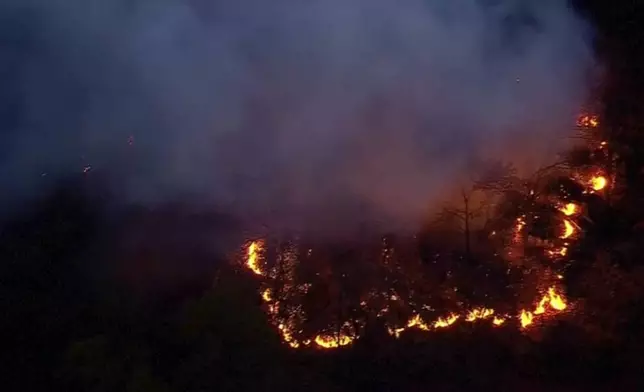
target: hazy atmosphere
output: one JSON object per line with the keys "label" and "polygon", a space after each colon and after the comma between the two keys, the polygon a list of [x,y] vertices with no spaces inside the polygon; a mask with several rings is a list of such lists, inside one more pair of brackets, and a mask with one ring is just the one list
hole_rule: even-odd
{"label": "hazy atmosphere", "polygon": [[239,216],[260,216],[272,225],[301,225],[303,220],[345,226],[349,208],[352,220],[362,215],[402,227],[414,227],[431,204],[446,197],[479,161],[505,151],[504,159],[533,166],[548,161],[563,143],[585,98],[592,55],[588,26],[562,1],[315,0],[155,1],[5,0],[0,1],[1,81],[0,199],[6,206],[45,191],[54,179],[74,173],[102,174],[109,178],[119,202],[151,203],[185,201],[222,209]]}

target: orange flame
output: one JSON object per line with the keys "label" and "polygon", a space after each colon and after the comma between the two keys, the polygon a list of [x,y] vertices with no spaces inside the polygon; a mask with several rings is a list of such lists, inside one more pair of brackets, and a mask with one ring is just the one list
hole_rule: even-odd
{"label": "orange flame", "polygon": [[567,255],[568,249],[565,247],[560,248],[562,249],[554,250],[549,250],[548,253],[549,255],[554,256],[560,256],[562,257]]}
{"label": "orange flame", "polygon": [[420,315],[417,314],[409,320],[407,324],[407,328],[411,328],[415,327],[425,331],[428,331],[432,328],[421,319]]}
{"label": "orange flame", "polygon": [[257,241],[252,241],[248,247],[247,252],[247,259],[246,264],[251,271],[258,275],[263,275],[262,271],[259,264],[259,253],[262,249],[261,242]]}
{"label": "orange flame", "polygon": [[571,216],[577,213],[578,211],[578,206],[574,203],[567,203],[567,204],[559,209],[563,214],[567,216]]}
{"label": "orange flame", "polygon": [[607,181],[606,177],[599,175],[600,176],[596,176],[592,177],[589,183],[591,187],[594,191],[600,191],[604,189],[607,185],[608,181]]}
{"label": "orange flame", "polygon": [[336,348],[348,345],[352,343],[354,339],[349,336],[345,335],[341,335],[336,338],[332,336],[326,335],[317,335],[314,340],[317,345],[322,348],[329,349]]}
{"label": "orange flame", "polygon": [[456,322],[459,317],[460,316],[452,313],[446,319],[442,318],[440,318],[434,323],[434,327],[437,328],[443,328],[448,327]]}
{"label": "orange flame", "polygon": [[546,309],[545,310],[545,305],[548,301],[548,296],[544,296],[540,301],[537,306],[533,314],[535,315],[539,315],[545,313]]}
{"label": "orange flame", "polygon": [[494,310],[493,309],[483,308],[478,308],[469,312],[466,318],[466,321],[470,322],[474,322],[478,319],[484,319],[489,317],[493,315],[494,314]]}
{"label": "orange flame", "polygon": [[516,223],[514,237],[515,241],[519,241],[520,239],[521,233],[526,224],[525,217],[526,216],[522,216],[517,218]]}
{"label": "orange flame", "polygon": [[495,326],[499,326],[503,324],[506,320],[504,318],[498,317],[494,317],[493,322],[493,323]]}
{"label": "orange flame", "polygon": [[531,324],[532,324],[533,320],[533,315],[531,312],[527,312],[523,309],[520,315],[520,319],[521,327],[525,328]]}
{"label": "orange flame", "polygon": [[566,309],[567,305],[564,300],[563,297],[556,293],[554,287],[550,287],[548,291],[548,295],[551,307],[556,310],[561,311]]}
{"label": "orange flame", "polygon": [[599,121],[598,116],[594,115],[583,115],[578,118],[577,122],[577,126],[595,128],[599,126]]}
{"label": "orange flame", "polygon": [[[314,342],[317,347],[324,349],[331,349],[349,345],[354,342],[356,338],[342,332],[337,336],[322,334],[317,336],[312,340],[298,340],[295,336],[295,327],[291,321],[277,319],[279,302],[276,301],[270,288],[266,288],[261,291],[261,297],[269,306],[268,312],[276,326],[284,342],[293,348],[307,346]],[[426,323],[418,313],[410,318],[405,327],[393,329],[387,328],[390,334],[399,337],[402,332],[410,328],[416,328],[424,331],[428,331],[450,327],[463,315],[466,321],[471,322],[482,319],[490,319],[494,326],[500,326],[513,317],[505,315],[495,315],[495,309],[481,307],[472,309],[461,315],[452,312],[447,317],[442,317],[432,323]],[[555,287],[550,287],[546,293],[537,304],[534,311],[521,310],[520,314],[516,317],[520,325],[524,329],[533,324],[537,315],[546,315],[565,310],[568,306],[563,296],[557,293]],[[246,266],[258,275],[263,274],[259,264],[262,241],[256,241],[249,244]],[[572,224],[566,220],[566,227],[568,232],[568,224],[572,229]],[[558,280],[564,277],[557,275]]]}
{"label": "orange flame", "polygon": [[560,238],[564,239],[568,238],[574,234],[575,232],[575,228],[572,223],[568,220],[564,220],[565,229],[564,232]]}
{"label": "orange flame", "polygon": [[283,324],[279,324],[278,326],[278,330],[279,330],[282,336],[283,340],[293,348],[298,348],[300,347],[300,343],[294,338],[290,330]]}
{"label": "orange flame", "polygon": [[267,288],[267,289],[264,290],[261,295],[262,295],[262,299],[266,302],[271,302],[272,300],[271,294],[271,290]]}

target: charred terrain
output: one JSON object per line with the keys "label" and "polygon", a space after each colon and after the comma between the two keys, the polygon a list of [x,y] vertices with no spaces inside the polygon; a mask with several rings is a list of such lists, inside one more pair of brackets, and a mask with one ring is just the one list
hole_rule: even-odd
{"label": "charred terrain", "polygon": [[[387,230],[386,224],[365,223],[349,235],[273,229],[270,221],[186,202],[147,204],[125,203],[115,194],[114,172],[81,164],[77,173],[50,178],[43,173],[44,191],[0,211],[0,335],[2,340],[0,389],[8,391],[243,391],[247,390],[320,391],[388,390],[407,391],[515,390],[530,391],[644,391],[644,125],[644,6],[630,1],[616,1],[609,7],[599,1],[579,1],[574,5],[597,29],[593,45],[603,69],[590,99],[565,137],[575,140],[547,165],[531,171],[518,170],[510,158],[481,161],[470,181],[448,197],[444,204],[432,203],[419,230]],[[132,150],[139,147],[130,137]],[[9,117],[10,107],[0,117]]]}

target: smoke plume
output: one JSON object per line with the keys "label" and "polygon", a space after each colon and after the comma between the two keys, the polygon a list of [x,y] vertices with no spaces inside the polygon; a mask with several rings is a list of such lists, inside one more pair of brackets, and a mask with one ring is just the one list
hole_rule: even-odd
{"label": "smoke plume", "polygon": [[265,224],[295,228],[307,223],[335,230],[367,217],[386,226],[411,228],[419,223],[428,207],[445,197],[479,160],[491,157],[518,161],[531,166],[555,154],[574,123],[575,114],[586,97],[586,75],[592,60],[588,27],[564,1],[444,0],[0,0],[0,125],[0,182],[4,206],[43,191],[52,179],[84,171],[108,173],[115,194],[124,203],[160,203],[183,200],[199,206],[222,209],[243,218],[256,217]]}

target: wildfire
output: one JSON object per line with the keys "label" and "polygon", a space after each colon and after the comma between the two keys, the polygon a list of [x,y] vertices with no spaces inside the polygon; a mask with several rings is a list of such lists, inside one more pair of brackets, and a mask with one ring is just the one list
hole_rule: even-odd
{"label": "wildfire", "polygon": [[[258,293],[264,303],[264,309],[272,325],[276,328],[284,343],[293,348],[308,346],[324,349],[332,349],[349,345],[359,338],[366,321],[362,320],[347,321],[334,333],[318,331],[304,337],[303,324],[307,319],[303,306],[296,301],[289,301],[292,295],[298,296],[307,293],[312,283],[297,283],[297,264],[299,260],[299,251],[296,245],[280,253],[276,266],[266,260],[264,254],[265,241],[257,240],[248,243],[244,266],[256,275],[276,280],[270,289],[265,286]],[[433,320],[423,319],[419,313],[413,314],[405,324],[399,324],[395,327],[387,324],[387,329],[391,335],[398,337],[406,330],[434,331],[451,327],[460,320],[472,323],[482,320],[487,320],[495,327],[511,323],[525,329],[568,308],[565,297],[553,286],[535,300],[534,308],[521,309],[514,313],[497,314],[493,308],[478,307],[456,312],[452,311],[445,316]],[[561,200],[552,203],[563,215],[563,231],[559,237],[565,240],[563,244],[552,245],[549,241],[543,241],[537,245],[549,247],[546,254],[557,257],[566,255],[570,244],[568,238],[576,238],[576,232],[581,229],[576,223],[575,217],[582,212],[582,206],[575,203]],[[586,188],[585,193],[597,192],[606,188],[609,184],[600,167],[590,172],[571,173],[572,178]],[[376,317],[393,317],[397,312],[390,311],[390,305],[410,305],[410,309],[432,310],[431,306],[420,303],[405,303],[408,297],[391,293],[387,294],[383,292],[383,297],[388,299],[389,304],[376,310]],[[522,240],[528,221],[526,217],[538,218],[534,212],[523,211],[524,215],[518,216],[511,234],[515,241],[515,245]],[[579,118],[578,125],[587,128],[594,128],[599,126],[598,116],[584,115]],[[366,307],[367,302],[363,299],[360,305],[367,310],[372,306]],[[607,142],[601,142],[600,148],[607,148]],[[563,275],[556,275],[556,279],[563,280]],[[489,236],[499,235],[494,230]],[[387,253],[385,258],[389,259],[391,255]],[[311,254],[311,248],[306,254]]]}
{"label": "wildfire", "polygon": [[[353,337],[345,332],[341,332],[337,336],[321,334],[316,336],[313,340],[298,340],[295,336],[295,326],[292,320],[278,318],[277,311],[279,304],[275,299],[273,291],[269,288],[265,288],[260,293],[262,300],[270,306],[268,311],[284,342],[294,349],[310,345],[313,341],[316,346],[322,349],[331,349],[349,345],[354,342],[357,337]],[[392,329],[388,328],[390,334],[398,338],[405,330],[414,328],[424,331],[431,331],[450,327],[462,317],[468,322],[472,322],[489,318],[494,326],[501,326],[513,317],[505,315],[495,315],[495,310],[491,308],[478,307],[461,314],[451,313],[445,317],[441,317],[431,323],[423,320],[419,313],[410,318],[404,327]],[[533,324],[537,316],[552,314],[565,310],[568,306],[563,296],[556,291],[555,287],[550,287],[547,292],[539,301],[533,311],[521,310],[516,319],[520,326],[524,329]],[[259,265],[262,246],[262,241],[253,241],[248,245],[246,267],[258,275],[264,275]],[[572,224],[565,220],[569,224],[572,229]],[[557,276],[560,280],[563,276]]]}
{"label": "wildfire", "polygon": [[545,313],[546,309],[545,308],[546,303],[547,303],[549,298],[546,296],[544,296],[540,301],[537,306],[534,312],[532,313],[535,315],[539,315]]}
{"label": "wildfire", "polygon": [[[323,349],[331,349],[350,345],[360,337],[359,323],[346,322],[334,333],[329,334],[330,329],[323,333],[319,331],[304,338],[302,324],[307,318],[302,307],[287,300],[280,302],[277,298],[285,298],[297,291],[299,295],[308,291],[311,283],[297,284],[296,279],[296,268],[299,257],[297,247],[293,247],[286,256],[280,255],[282,262],[288,260],[286,270],[283,263],[275,266],[265,261],[263,253],[264,241],[252,241],[247,245],[245,267],[255,274],[275,280],[279,270],[281,280],[272,288],[264,288],[258,293],[268,309],[266,313],[286,344],[293,348],[311,346]],[[450,327],[462,319],[471,323],[481,320],[489,320],[493,326],[497,327],[505,324],[509,321],[525,329],[543,319],[564,311],[568,308],[565,297],[552,286],[535,301],[533,309],[527,308],[512,314],[497,314],[494,309],[485,307],[472,308],[462,311],[449,313],[445,316],[432,320],[423,319],[417,312],[404,324],[400,324],[395,328],[387,326],[389,333],[396,337],[409,328],[424,331],[433,331]],[[574,236],[581,228],[577,225],[574,217],[582,212],[582,207],[576,203],[565,201],[556,201],[552,204],[564,215],[562,239],[566,240]],[[571,173],[572,178],[586,188],[585,193],[599,192],[608,186],[608,179],[599,173],[604,173],[600,167],[589,173]],[[421,303],[406,303],[406,297],[395,294],[387,295],[382,295],[389,300],[390,304],[411,305],[410,309],[420,309],[431,310],[432,308]],[[522,215],[517,218],[511,235],[517,243],[521,240],[527,224],[527,215]],[[545,253],[555,257],[564,256],[568,253],[569,241],[552,246],[549,241],[542,241],[550,249]],[[578,118],[577,126],[588,128],[595,128],[599,126],[599,118],[595,115],[583,115]],[[386,305],[377,311],[377,317],[390,317],[394,312]],[[608,147],[605,141],[600,143],[600,148]],[[563,280],[563,275],[556,275],[556,279]],[[363,300],[360,305],[365,307],[367,302]],[[494,230],[489,236],[498,235]],[[308,255],[312,254],[309,248]],[[530,191],[531,196],[535,191]]]}
{"label": "wildfire", "polygon": [[259,253],[262,249],[262,244],[258,241],[252,241],[248,247],[247,254],[247,259],[246,264],[251,271],[258,275],[263,275],[262,271],[259,264]]}
{"label": "wildfire", "polygon": [[520,216],[522,217],[518,217],[516,221],[514,237],[516,241],[520,240],[521,233],[526,224],[525,217],[526,216]]}
{"label": "wildfire", "polygon": [[563,297],[557,293],[555,287],[550,287],[545,295],[541,299],[533,312],[522,310],[520,316],[520,320],[522,328],[525,328],[533,323],[535,316],[546,314],[548,305],[551,310],[558,312],[565,310],[567,305]]}

